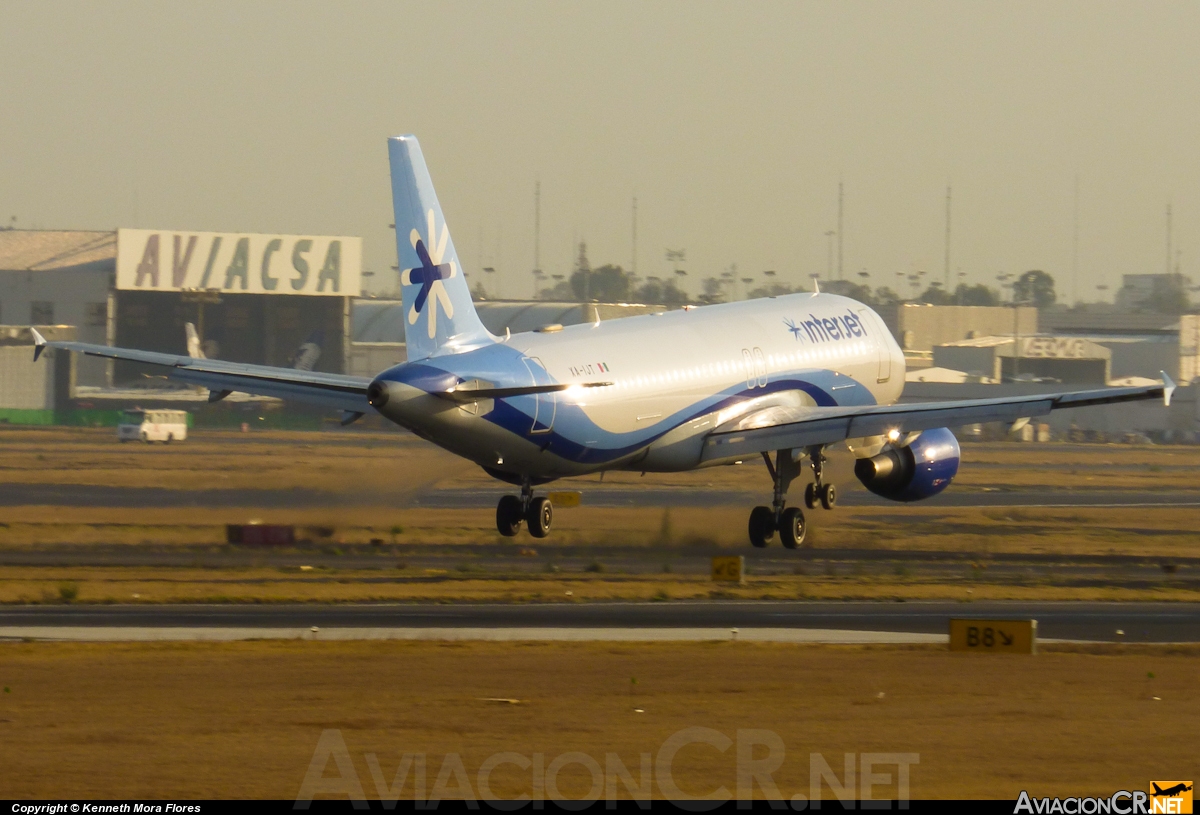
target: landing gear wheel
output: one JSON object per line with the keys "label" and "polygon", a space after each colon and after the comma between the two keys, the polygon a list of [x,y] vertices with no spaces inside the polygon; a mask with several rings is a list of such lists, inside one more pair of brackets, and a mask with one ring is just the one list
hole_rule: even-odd
{"label": "landing gear wheel", "polygon": [[819,491],[819,497],[822,507],[827,510],[831,510],[836,505],[837,497],[836,487],[832,484],[825,484]]}
{"label": "landing gear wheel", "polygon": [[164,441],[165,444],[170,444],[172,443],[174,439],[173,434],[168,434],[165,440]]}
{"label": "landing gear wheel", "polygon": [[523,509],[521,499],[513,495],[504,495],[497,504],[496,519],[497,529],[502,536],[511,537],[516,535],[520,529],[523,518]]}
{"label": "landing gear wheel", "polygon": [[799,507],[792,507],[784,510],[780,518],[779,529],[781,541],[784,547],[790,549],[795,549],[803,545],[806,532],[806,524],[803,512]]}
{"label": "landing gear wheel", "polygon": [[526,520],[530,534],[535,538],[543,538],[547,536],[551,527],[553,511],[551,501],[547,498],[533,498],[526,512]]}
{"label": "landing gear wheel", "polygon": [[817,486],[812,483],[808,483],[805,488],[804,500],[806,508],[814,509],[818,502]]}
{"label": "landing gear wheel", "polygon": [[757,548],[764,548],[773,537],[775,530],[775,517],[772,509],[765,506],[756,506],[750,514],[748,529],[751,544]]}

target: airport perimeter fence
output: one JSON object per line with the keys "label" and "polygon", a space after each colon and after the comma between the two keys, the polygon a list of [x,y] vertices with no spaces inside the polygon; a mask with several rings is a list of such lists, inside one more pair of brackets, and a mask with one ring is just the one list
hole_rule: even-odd
{"label": "airport perimeter fence", "polygon": [[[239,430],[245,424],[248,430],[319,430],[337,421],[315,414],[306,414],[275,411],[255,412],[231,411],[201,411],[194,413],[188,411],[187,424],[189,428],[202,428]],[[0,409],[0,426],[117,427],[124,411],[109,409],[91,409],[82,408],[65,410]]]}

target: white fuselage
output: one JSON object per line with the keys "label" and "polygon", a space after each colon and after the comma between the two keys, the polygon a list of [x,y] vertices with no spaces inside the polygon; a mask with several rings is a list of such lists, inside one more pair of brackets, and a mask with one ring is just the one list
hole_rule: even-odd
{"label": "white fuselage", "polygon": [[879,316],[860,302],[830,294],[798,294],[640,316],[515,335],[495,345],[406,364],[448,372],[460,381],[495,387],[550,384],[611,384],[565,391],[454,406],[404,382],[405,364],[383,374],[380,379],[395,379],[384,414],[444,447],[500,472],[546,479],[607,469],[682,470],[722,462],[701,460],[700,446],[708,433],[762,417],[801,419],[806,411],[819,406],[894,403],[904,386],[904,356]]}

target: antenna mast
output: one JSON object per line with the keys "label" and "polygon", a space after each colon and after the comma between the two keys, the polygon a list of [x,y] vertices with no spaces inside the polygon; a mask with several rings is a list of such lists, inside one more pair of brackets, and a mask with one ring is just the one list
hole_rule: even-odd
{"label": "antenna mast", "polygon": [[951,216],[952,188],[948,185],[946,195],[945,232],[944,283],[946,292],[951,293],[950,268],[951,246]]}
{"label": "antenna mast", "polygon": [[839,179],[838,196],[838,213],[837,236],[837,279],[841,281],[843,270],[843,234],[844,230],[843,225],[843,183]]}
{"label": "antenna mast", "polygon": [[537,293],[537,282],[541,274],[540,263],[540,179],[535,182],[535,207],[534,238],[534,268],[533,270],[535,297]]}
{"label": "antenna mast", "polygon": [[1071,277],[1072,306],[1078,303],[1077,285],[1078,275],[1079,231],[1079,191],[1080,187],[1079,176],[1077,173],[1075,177],[1074,194],[1072,258]]}
{"label": "antenna mast", "polygon": [[638,215],[638,204],[636,194],[632,200],[632,247],[631,270],[631,275],[636,279],[637,271],[637,237]]}
{"label": "antenna mast", "polygon": [[1169,202],[1166,209],[1166,272],[1169,276],[1171,272],[1172,254],[1172,209]]}

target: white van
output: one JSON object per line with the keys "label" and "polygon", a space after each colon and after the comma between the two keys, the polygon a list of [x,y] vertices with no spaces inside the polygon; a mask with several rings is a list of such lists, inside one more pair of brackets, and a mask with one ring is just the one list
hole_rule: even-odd
{"label": "white van", "polygon": [[133,409],[123,411],[118,427],[118,439],[122,442],[140,440],[144,442],[161,441],[165,443],[185,440],[187,436],[187,428],[188,412],[180,410],[152,410]]}

